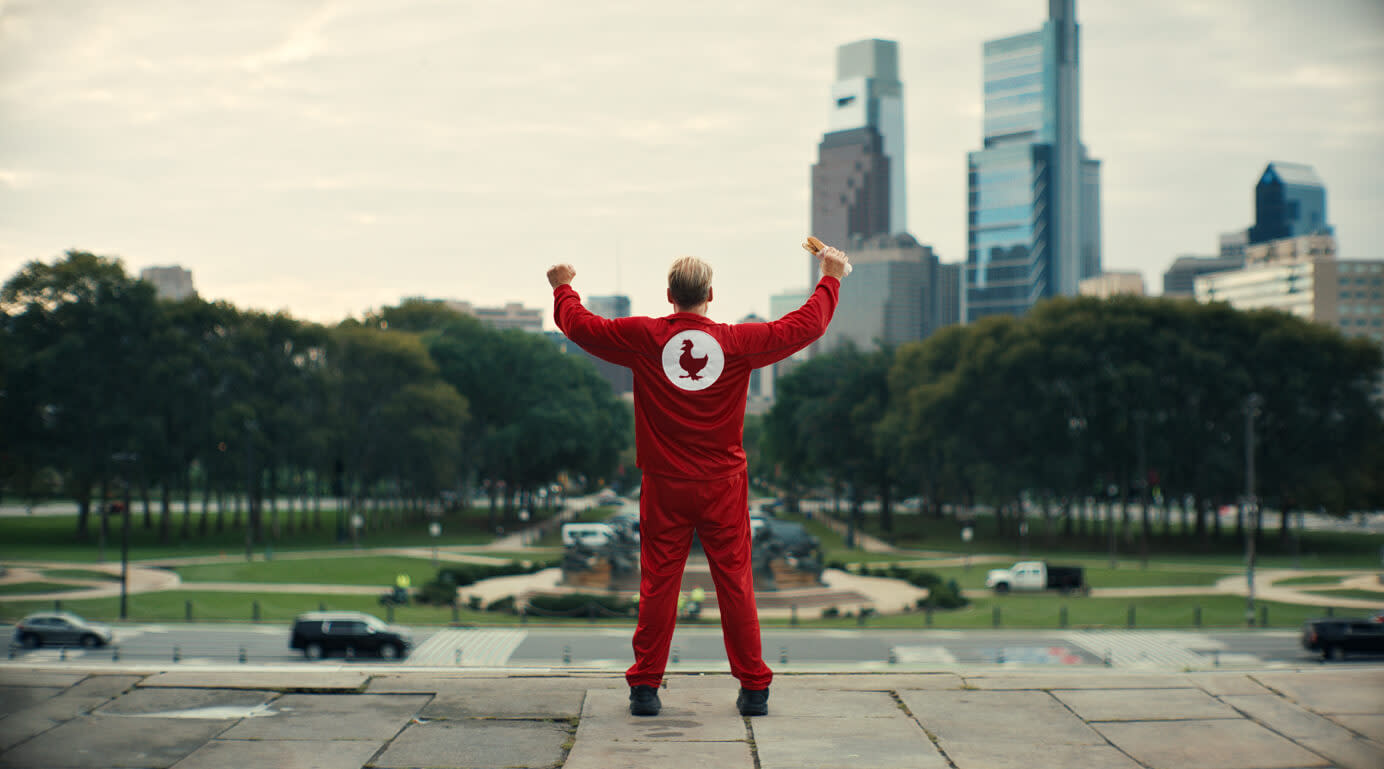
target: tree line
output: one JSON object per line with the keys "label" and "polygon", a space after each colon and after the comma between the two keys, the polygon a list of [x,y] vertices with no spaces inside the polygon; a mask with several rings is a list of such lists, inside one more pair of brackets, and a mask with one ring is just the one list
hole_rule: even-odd
{"label": "tree line", "polygon": [[1166,535],[1180,519],[1179,532],[1202,538],[1220,536],[1219,506],[1236,505],[1258,517],[1266,508],[1282,515],[1281,534],[1288,535],[1292,511],[1374,509],[1384,506],[1384,426],[1381,422],[1381,348],[1365,338],[1347,338],[1333,328],[1277,311],[1238,311],[1226,305],[1179,300],[1123,297],[1047,300],[1023,317],[992,317],[892,349],[859,350],[849,346],[811,358],[777,381],[775,404],[762,423],[760,471],[793,494],[826,483],[850,499],[857,514],[864,499],[880,499],[882,529],[893,531],[893,500],[918,495],[934,515],[946,504],[993,507],[1000,530],[1016,536],[1028,518],[1017,511],[1039,507],[1051,535],[1088,536],[1096,531],[1096,505],[1132,533],[1131,510],[1138,510],[1140,533],[1151,533],[1150,509],[1162,509]]}
{"label": "tree line", "polygon": [[[108,501],[127,488],[145,499],[146,525],[157,526],[162,542],[232,526],[249,526],[257,540],[297,527],[321,527],[321,496],[341,497],[352,510],[415,518],[444,496],[469,500],[472,489],[491,493],[491,526],[496,525],[496,500],[503,500],[503,515],[532,500],[562,475],[593,478],[611,475],[632,438],[632,415],[586,359],[563,353],[543,335],[514,330],[496,331],[437,302],[414,300],[329,326],[203,300],[157,301],[153,286],[129,276],[118,259],[72,250],[52,263],[30,262],[0,287],[0,487],[13,497],[69,496],[78,504],[77,536],[89,536],[92,500]],[[157,522],[148,515],[150,493],[159,495]],[[180,500],[184,515],[175,523],[173,509]]]}

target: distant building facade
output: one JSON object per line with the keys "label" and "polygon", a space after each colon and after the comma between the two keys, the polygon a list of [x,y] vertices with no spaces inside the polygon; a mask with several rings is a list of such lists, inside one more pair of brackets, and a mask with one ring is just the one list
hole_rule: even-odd
{"label": "distant building facade", "polygon": [[1145,296],[1145,284],[1142,274],[1137,272],[1106,272],[1099,275],[1083,279],[1079,285],[1079,295],[1100,298],[1108,298],[1119,295]]}
{"label": "distant building facade", "polygon": [[592,296],[586,297],[584,304],[589,311],[599,316],[611,319],[627,317],[631,314],[631,303],[629,297],[624,295],[609,295],[605,296]]}
{"label": "distant building facade", "polygon": [[1248,231],[1248,241],[1252,244],[1312,234],[1330,233],[1327,216],[1325,187],[1313,168],[1308,165],[1275,161],[1269,164],[1261,175],[1255,190],[1255,223]]}
{"label": "distant building facade", "polygon": [[1079,30],[1075,15],[1075,0],[1049,0],[1049,19],[1040,30],[984,43],[984,108],[983,149],[968,154],[968,248],[966,264],[966,309],[968,322],[993,314],[1021,315],[1043,297],[1076,295],[1080,280],[1101,273],[1100,163],[1088,156],[1080,137]]}
{"label": "distant building facade", "polygon": [[457,312],[475,317],[488,327],[499,330],[517,329],[540,334],[543,330],[542,322],[545,312],[541,309],[526,308],[520,303],[508,303],[501,307],[478,307],[469,302],[458,300],[442,300],[443,305]]}
{"label": "distant building facade", "polygon": [[[818,161],[812,168],[811,234],[838,248],[852,237],[906,232],[906,186],[904,116],[901,83],[898,78],[898,47],[895,41],[872,39],[842,45],[837,51],[836,80],[832,87],[828,130],[818,147]],[[809,257],[809,285],[814,285],[819,277],[817,260]]]}
{"label": "distant building facade", "polygon": [[854,272],[841,285],[838,304],[829,329],[813,347],[814,352],[826,352],[848,341],[863,350],[874,349],[877,345],[894,346],[925,338],[943,326],[956,321],[943,316],[947,303],[939,297],[947,292],[942,284],[951,273],[943,269],[931,248],[920,244],[909,234],[896,234],[854,240],[848,248]]}
{"label": "distant building facade", "polygon": [[150,283],[154,286],[157,297],[162,300],[175,301],[180,301],[198,296],[193,285],[192,272],[176,265],[171,266],[143,268],[140,272],[140,280]]}
{"label": "distant building facade", "polygon": [[1186,255],[1178,257],[1163,275],[1163,286],[1162,295],[1166,297],[1174,297],[1191,298],[1195,296],[1195,279],[1199,276],[1239,269],[1244,266],[1244,255],[1242,250],[1237,256],[1202,256]]}

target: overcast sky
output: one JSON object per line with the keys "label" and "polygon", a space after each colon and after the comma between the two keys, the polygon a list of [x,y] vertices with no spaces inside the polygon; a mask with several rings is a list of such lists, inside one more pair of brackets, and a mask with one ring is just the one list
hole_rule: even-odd
{"label": "overcast sky", "polygon": [[[836,46],[872,36],[899,41],[906,110],[909,230],[947,261],[964,261],[966,152],[980,148],[982,41],[1039,28],[1047,12],[1044,0],[742,1],[567,0],[239,0],[0,0],[0,279],[72,247],[124,258],[128,270],[175,263],[191,270],[201,296],[330,323],[416,294],[491,305],[514,301],[551,311],[546,266],[569,260],[582,294],[626,293],[638,314],[663,314],[666,267],[680,253],[700,255],[716,268],[712,316],[725,322],[767,312],[769,295],[806,286],[810,167],[826,125]],[[1384,8],[1381,0],[1081,0],[1083,140],[1102,164],[1105,268],[1141,271],[1156,294],[1163,270],[1178,254],[1214,252],[1217,234],[1251,224],[1256,177],[1272,159],[1313,164],[1325,183],[1343,257],[1384,259]]]}

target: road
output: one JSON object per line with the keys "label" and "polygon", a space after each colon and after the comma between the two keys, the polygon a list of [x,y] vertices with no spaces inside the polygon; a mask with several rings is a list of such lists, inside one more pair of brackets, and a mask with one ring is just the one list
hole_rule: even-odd
{"label": "road", "polygon": [[[764,630],[764,658],[778,671],[846,671],[947,669],[953,666],[1002,665],[1035,668],[1054,666],[1179,671],[1192,669],[1285,667],[1313,663],[1317,659],[1300,648],[1297,631],[1032,630],[801,630]],[[624,669],[631,661],[630,628],[431,628],[414,630],[415,649],[401,664],[418,667],[465,667]],[[117,627],[116,645],[96,650],[41,648],[36,650],[10,649],[13,663],[90,662],[132,664],[166,664],[176,660],[182,664],[238,664],[243,650],[247,664],[301,664],[304,657],[288,648],[288,628],[280,625],[220,624],[135,624]],[[671,670],[726,670],[725,655],[718,627],[679,629],[674,637]],[[12,626],[0,626],[5,639],[12,635]],[[363,658],[352,664],[379,664]],[[1360,662],[1377,663],[1377,658],[1361,658]]]}

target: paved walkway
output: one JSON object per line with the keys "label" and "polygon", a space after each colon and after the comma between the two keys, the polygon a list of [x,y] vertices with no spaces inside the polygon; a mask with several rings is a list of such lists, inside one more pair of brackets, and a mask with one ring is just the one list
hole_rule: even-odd
{"label": "paved walkway", "polygon": [[1141,675],[1106,672],[1034,673],[994,668],[957,673],[781,675],[773,682],[769,716],[743,719],[734,708],[736,684],[727,674],[669,675],[659,717],[630,717],[623,677],[603,673],[413,672],[383,666],[303,665],[288,669],[72,668],[31,669],[0,664],[0,766],[14,769],[93,769],[119,766],[185,769],[337,769],[427,767],[434,769],[652,769],[1297,769],[1307,767],[1378,769],[1384,765],[1384,666],[1316,667],[1292,671]]}

